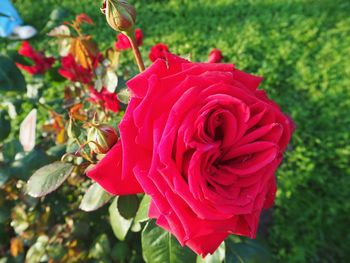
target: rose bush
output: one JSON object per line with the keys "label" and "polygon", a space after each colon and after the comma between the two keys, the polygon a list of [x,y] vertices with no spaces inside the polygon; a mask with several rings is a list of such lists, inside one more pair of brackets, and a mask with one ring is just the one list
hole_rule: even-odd
{"label": "rose bush", "polygon": [[24,57],[25,57],[32,61],[33,65],[24,65],[20,63],[16,63],[17,67],[27,72],[32,75],[41,74],[43,74],[50,69],[55,61],[56,60],[52,57],[47,57],[41,52],[36,51],[27,41],[23,41],[19,50],[18,53]]}
{"label": "rose bush", "polygon": [[175,235],[182,245],[187,245],[198,254],[213,253],[224,239],[231,233],[255,238],[261,210],[273,205],[276,189],[276,180],[274,174],[280,163],[294,128],[293,123],[263,91],[257,89],[262,79],[239,70],[230,64],[193,63],[168,53],[165,60],[159,59],[150,67],[127,83],[132,95],[128,108],[120,125],[120,140],[105,157],[92,169],[88,171],[88,176],[95,180],[109,192],[116,195],[134,194],[144,192],[152,197],[149,213],[149,217],[157,219],[157,224]]}

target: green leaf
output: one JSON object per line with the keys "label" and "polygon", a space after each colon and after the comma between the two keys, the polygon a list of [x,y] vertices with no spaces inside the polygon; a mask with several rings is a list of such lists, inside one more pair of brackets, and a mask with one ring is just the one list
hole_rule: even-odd
{"label": "green leaf", "polygon": [[130,252],[130,250],[127,243],[125,242],[119,242],[114,245],[114,246],[111,253],[111,256],[114,261],[121,262],[126,262],[128,256]]}
{"label": "green leaf", "polygon": [[0,187],[4,185],[7,181],[10,176],[8,169],[1,167],[0,168]]}
{"label": "green leaf", "polygon": [[28,153],[21,152],[16,155],[15,160],[9,167],[9,171],[11,175],[11,177],[17,178],[23,180],[28,180],[31,174],[36,170],[45,165],[46,165],[51,162],[47,156],[43,151],[39,150],[34,150]]}
{"label": "green leaf", "polygon": [[28,194],[34,197],[41,197],[46,195],[54,191],[66,180],[73,170],[74,166],[70,163],[56,162],[45,166],[36,171],[33,175],[29,180],[27,186]]}
{"label": "green leaf", "polygon": [[51,12],[50,16],[50,20],[58,21],[63,19],[67,18],[68,14],[69,15],[68,11],[60,7],[57,8],[56,8]]}
{"label": "green leaf", "polygon": [[144,195],[143,199],[142,199],[135,217],[134,221],[137,223],[139,223],[147,221],[149,219],[148,215],[149,205],[150,207],[151,197],[148,195]]}
{"label": "green leaf", "polygon": [[129,195],[125,196],[121,196],[118,198],[118,202],[117,204],[119,213],[126,219],[130,219],[134,217],[135,216],[138,209],[139,203],[138,197],[135,195]]}
{"label": "green leaf", "polygon": [[117,204],[118,202],[119,197],[116,197],[112,203],[109,208],[110,222],[114,233],[117,238],[122,241],[124,240],[131,226],[133,220],[131,219],[126,219],[119,213]]}
{"label": "green leaf", "polygon": [[13,61],[7,57],[3,56],[0,56],[0,93],[3,91],[26,91],[26,85],[25,80],[22,74]]}
{"label": "green leaf", "polygon": [[130,93],[128,89],[126,88],[123,89],[118,92],[118,98],[122,103],[127,104],[129,103],[130,97]]}
{"label": "green leaf", "polygon": [[81,202],[80,207],[81,210],[88,212],[96,210],[103,206],[110,200],[112,196],[103,189],[99,184],[95,183],[89,187],[89,188],[85,194]]}
{"label": "green leaf", "polygon": [[28,218],[28,216],[25,211],[24,206],[17,206],[13,208],[11,214],[12,221],[11,222],[11,226],[17,235],[22,235],[24,231],[25,231],[29,228],[30,224]]}
{"label": "green leaf", "polygon": [[184,263],[182,262],[191,263],[196,262],[196,255],[187,247],[182,247],[176,239],[168,232],[157,226],[154,220],[150,220],[142,232],[142,240],[143,256],[144,260],[148,263],[157,263],[161,262],[174,263]]}
{"label": "green leaf", "polygon": [[23,150],[23,148],[21,144],[18,140],[14,139],[9,142],[4,144],[3,149],[4,160],[7,162],[13,161],[17,153],[22,152]]}
{"label": "green leaf", "polygon": [[64,256],[67,252],[67,250],[63,245],[59,244],[53,244],[49,246],[48,246],[46,250],[47,250],[47,253],[50,259],[52,259],[53,262],[60,262]]}
{"label": "green leaf", "polygon": [[232,238],[228,238],[225,242],[226,246],[226,254],[225,263],[264,263],[272,261],[270,253],[256,240],[247,240],[243,242],[236,243]]}
{"label": "green leaf", "polygon": [[207,255],[204,259],[199,255],[198,257],[197,255],[197,262],[195,263],[221,263],[224,261],[225,257],[225,242],[222,242],[222,243],[219,247],[215,252],[215,253],[211,255]]}
{"label": "green leaf", "polygon": [[59,145],[56,145],[50,148],[46,151],[47,155],[54,158],[55,159],[60,159],[66,152],[67,145],[63,144]]}
{"label": "green leaf", "polygon": [[11,215],[11,211],[10,207],[3,205],[1,206],[0,207],[0,224],[4,223],[5,222],[10,219]]}
{"label": "green leaf", "polygon": [[110,93],[114,93],[118,85],[118,77],[114,71],[109,69],[108,68],[103,78],[103,85]]}
{"label": "green leaf", "polygon": [[[9,135],[11,131],[11,126],[8,114],[8,112],[4,110],[0,110],[0,142],[6,139]],[[1,73],[1,68],[0,71]]]}
{"label": "green leaf", "polygon": [[106,234],[101,234],[101,235],[97,237],[89,253],[90,257],[97,259],[107,259],[111,251],[110,243]]}
{"label": "green leaf", "polygon": [[41,260],[45,255],[46,251],[46,247],[48,243],[49,240],[47,236],[40,236],[34,244],[29,249],[26,256],[26,262],[29,263],[33,263],[42,262]]}

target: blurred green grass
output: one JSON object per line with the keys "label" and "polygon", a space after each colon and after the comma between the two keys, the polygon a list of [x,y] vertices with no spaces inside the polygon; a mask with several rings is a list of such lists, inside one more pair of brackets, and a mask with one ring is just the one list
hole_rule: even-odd
{"label": "blurred green grass", "polygon": [[[145,37],[142,52],[146,58],[149,48],[156,42],[166,42],[174,53],[185,55],[191,54],[193,60],[205,61],[211,48],[216,47],[222,50],[227,62],[234,62],[238,68],[266,77],[262,87],[280,104],[282,109],[294,118],[297,128],[292,143],[281,168],[278,173],[279,188],[273,220],[268,239],[268,244],[277,262],[345,262],[349,260],[350,234],[349,230],[350,220],[350,51],[350,1],[322,0],[317,1],[305,0],[293,1],[283,0],[213,0],[137,0],[129,2],[134,3],[138,11],[138,26],[144,31]],[[111,46],[115,38],[115,34],[106,24],[99,10],[100,1],[92,0],[79,1],[75,0],[22,0],[15,3],[24,20],[40,29],[44,27],[52,10],[58,7],[68,9],[72,17],[76,14],[84,12],[93,18],[96,25],[92,28],[87,28],[102,48]],[[49,39],[43,32],[31,42],[36,48],[50,50]],[[0,51],[13,47],[16,43],[0,39]],[[131,60],[132,56],[127,56],[127,60]]]}

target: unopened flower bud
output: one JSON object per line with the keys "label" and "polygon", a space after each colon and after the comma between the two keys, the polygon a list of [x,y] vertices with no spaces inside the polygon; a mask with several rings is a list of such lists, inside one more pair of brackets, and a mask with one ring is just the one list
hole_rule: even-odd
{"label": "unopened flower bud", "polygon": [[67,133],[68,137],[74,139],[74,138],[78,138],[79,137],[81,132],[79,128],[76,125],[73,119],[71,118],[70,118],[67,129]]}
{"label": "unopened flower bud", "polygon": [[103,6],[101,10],[105,15],[108,23],[114,30],[124,32],[130,32],[134,26],[135,25],[136,17],[136,12],[133,6],[128,3],[127,1],[121,0],[105,0]]}
{"label": "unopened flower bud", "polygon": [[117,133],[113,127],[109,125],[105,124],[94,124],[89,128],[87,137],[88,135],[89,146],[94,153],[99,154],[104,154],[108,152],[117,142],[118,141],[118,137]]}

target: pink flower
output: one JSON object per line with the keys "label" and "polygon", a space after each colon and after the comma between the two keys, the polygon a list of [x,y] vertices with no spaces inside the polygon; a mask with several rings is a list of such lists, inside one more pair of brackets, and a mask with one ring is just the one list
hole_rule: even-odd
{"label": "pink flower", "polygon": [[[132,48],[129,40],[125,34],[121,33],[117,35],[117,42],[115,42],[115,48],[118,50],[126,50]],[[135,30],[135,34],[137,45],[140,46],[143,44],[143,35],[142,30],[138,28],[138,29]]]}
{"label": "pink flower", "polygon": [[17,67],[27,72],[32,75],[41,74],[43,74],[52,67],[52,65],[55,61],[56,60],[52,57],[45,57],[45,55],[44,54],[33,49],[29,43],[30,42],[24,41],[21,46],[18,52],[21,55],[28,58],[33,61],[34,64],[30,66],[25,65],[18,63],[16,63]]}
{"label": "pink flower", "polygon": [[112,93],[108,91],[108,90],[104,88],[99,92],[92,87],[89,88],[90,94],[90,101],[96,104],[100,105],[107,110],[113,111],[114,113],[118,112],[120,108],[118,99],[116,93]]}
{"label": "pink flower", "polygon": [[69,80],[73,82],[79,82],[83,84],[88,84],[92,81],[93,75],[91,70],[85,68],[77,63],[74,58],[73,55],[69,54],[61,59],[62,66],[58,71],[60,75]]}
{"label": "pink flower", "polygon": [[221,62],[223,58],[222,53],[219,49],[213,48],[215,49],[212,49],[209,55],[208,59],[208,63],[217,63]]}
{"label": "pink flower", "polygon": [[166,54],[169,53],[169,50],[167,45],[162,43],[159,43],[155,45],[151,48],[149,55],[149,59],[153,62],[157,60],[158,58],[163,59],[164,59],[166,58]]}
{"label": "pink flower", "polygon": [[291,138],[294,128],[293,123],[267,95],[265,91],[257,89],[263,79],[238,70],[231,64],[193,63],[168,53],[165,60],[156,60],[148,69],[131,80],[127,84],[132,96],[124,117],[119,126],[120,140],[94,168],[87,175],[96,181],[109,192],[116,195],[134,194],[144,192],[152,197],[148,217],[155,218],[158,225],[175,235],[181,244],[189,247],[198,254],[206,255],[215,251],[222,242],[231,234],[241,235],[254,238],[256,234],[260,215],[263,209],[273,205],[276,191],[276,182],[275,173],[282,160],[284,152]]}

